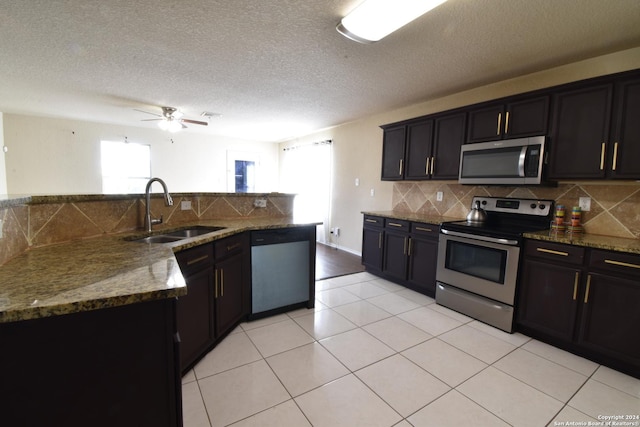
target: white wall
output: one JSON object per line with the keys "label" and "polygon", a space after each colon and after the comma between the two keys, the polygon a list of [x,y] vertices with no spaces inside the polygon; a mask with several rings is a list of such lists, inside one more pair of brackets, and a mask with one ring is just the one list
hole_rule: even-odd
{"label": "white wall", "polygon": [[260,153],[262,175],[258,177],[258,192],[276,191],[278,187],[278,145],[183,132],[172,134],[160,130],[69,120],[8,114],[4,114],[4,138],[9,150],[6,154],[6,194],[102,194],[100,156],[100,140],[124,141],[125,137],[131,142],[151,145],[152,175],[163,178],[172,192],[227,192],[227,150]]}
{"label": "white wall", "polygon": [[3,123],[3,113],[0,112],[0,194],[6,194],[8,193],[7,189],[6,172],[5,160],[6,154],[3,150],[4,146],[4,142]]}
{"label": "white wall", "polygon": [[[393,183],[380,180],[382,149],[382,131],[380,125],[391,123],[502,97],[598,76],[640,68],[640,47],[624,51],[575,63],[514,79],[509,80],[403,108],[317,132],[302,138],[282,143],[280,148],[301,143],[329,139],[333,139],[334,155],[334,173],[331,220],[329,227],[341,227],[341,235],[335,243],[341,248],[357,254],[361,252],[362,219],[361,211],[384,210],[391,210]],[[360,186],[356,187],[354,182],[357,177],[360,181]],[[371,188],[375,193],[374,197],[369,196]]]}

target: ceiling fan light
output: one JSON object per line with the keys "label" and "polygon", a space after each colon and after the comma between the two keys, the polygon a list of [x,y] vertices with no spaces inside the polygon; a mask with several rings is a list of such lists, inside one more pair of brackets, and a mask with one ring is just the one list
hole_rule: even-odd
{"label": "ceiling fan light", "polygon": [[378,41],[427,12],[445,2],[447,0],[366,0],[341,20],[336,29],[346,37],[361,43],[372,43]]}
{"label": "ceiling fan light", "polygon": [[172,114],[171,117],[174,119],[179,119],[183,117],[184,113],[179,110],[175,110]]}
{"label": "ceiling fan light", "polygon": [[168,130],[169,126],[169,121],[164,119],[158,122],[158,127],[163,130]]}
{"label": "ceiling fan light", "polygon": [[182,129],[182,125],[180,121],[178,120],[170,120],[169,122],[168,120],[168,125],[167,130],[172,133],[174,133],[179,131]]}

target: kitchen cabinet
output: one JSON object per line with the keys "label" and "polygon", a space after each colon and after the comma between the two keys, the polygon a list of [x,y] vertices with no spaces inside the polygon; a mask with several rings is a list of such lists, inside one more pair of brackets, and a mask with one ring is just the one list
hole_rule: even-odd
{"label": "kitchen cabinet", "polygon": [[178,328],[182,343],[181,348],[181,363],[183,372],[189,369],[247,314],[245,298],[247,283],[244,254],[246,234],[239,235],[202,245],[180,252],[176,256],[187,285],[187,295],[178,299],[177,308]]}
{"label": "kitchen cabinet", "polygon": [[402,180],[404,176],[405,137],[406,131],[406,127],[403,125],[384,129],[383,136],[382,172],[381,177],[382,180]]}
{"label": "kitchen cabinet", "polygon": [[387,277],[402,281],[406,280],[408,261],[408,257],[409,227],[409,222],[395,219],[385,219],[384,249],[383,262],[383,274]]}
{"label": "kitchen cabinet", "polygon": [[407,281],[412,288],[433,297],[435,296],[435,290],[439,231],[439,227],[431,224],[417,223],[411,222],[411,232],[408,251],[409,264],[408,268]]}
{"label": "kitchen cabinet", "polygon": [[178,350],[179,342],[176,330],[175,299],[172,298],[30,320],[0,324],[3,350],[0,354],[0,366],[4,367],[0,384],[0,398],[2,402],[2,424],[6,426],[63,426],[67,427],[104,426],[161,426],[171,427],[182,426],[181,385]]}
{"label": "kitchen cabinet", "polygon": [[637,329],[640,324],[640,268],[640,256],[600,250],[591,250],[585,292],[582,301],[583,307],[578,338],[579,345],[599,354],[617,360],[635,368],[635,376],[640,375],[640,341]]}
{"label": "kitchen cabinet", "polygon": [[437,261],[439,226],[430,224],[366,215],[363,230],[362,262],[367,271],[430,296],[435,296],[435,278]]}
{"label": "kitchen cabinet", "polygon": [[384,218],[370,215],[364,215],[362,246],[362,255],[361,257],[362,263],[370,272],[381,273],[382,269],[383,246],[384,230]]}
{"label": "kitchen cabinet", "polygon": [[551,141],[551,155],[549,173],[549,178],[554,179],[603,178],[605,175],[606,157],[610,124],[613,88],[613,84],[603,84],[556,93],[554,102],[555,108]]}
{"label": "kitchen cabinet", "polygon": [[384,129],[383,146],[383,165],[382,180],[403,180],[456,179],[458,175],[460,152],[460,148],[464,141],[466,120],[466,114],[460,112],[453,114],[437,115],[413,121],[401,126],[395,125]]}
{"label": "kitchen cabinet", "polygon": [[494,103],[477,108],[472,108],[469,112],[468,143],[474,143],[506,138],[515,138],[540,135],[546,135],[548,130],[549,104],[549,95],[527,98],[514,99],[508,102],[502,102]]}
{"label": "kitchen cabinet", "polygon": [[518,327],[524,333],[634,376],[640,377],[640,342],[637,338],[637,326],[640,321],[640,312],[637,308],[640,304],[640,256],[611,251],[584,248],[570,245],[527,240],[519,289],[519,304],[517,308]]}
{"label": "kitchen cabinet", "polygon": [[573,340],[577,318],[579,284],[583,275],[582,265],[584,258],[584,249],[565,245],[546,242],[526,241],[524,249],[524,257],[519,288],[519,298],[520,302],[517,312],[517,319],[520,324],[540,331],[552,337],[567,341]]}
{"label": "kitchen cabinet", "polygon": [[640,109],[640,79],[623,80],[616,88],[616,107],[613,133],[610,140],[613,144],[609,161],[611,178],[626,179],[640,179],[640,144]]}

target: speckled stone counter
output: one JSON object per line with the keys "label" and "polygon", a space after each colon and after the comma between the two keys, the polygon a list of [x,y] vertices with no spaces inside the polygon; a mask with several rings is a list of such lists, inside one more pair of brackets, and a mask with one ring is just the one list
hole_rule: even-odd
{"label": "speckled stone counter", "polygon": [[316,225],[317,223],[299,222],[289,218],[259,218],[234,220],[202,221],[168,229],[154,229],[154,234],[195,225],[222,226],[226,229],[166,244],[151,244],[132,241],[148,234],[142,232],[128,233],[78,240],[32,249],[12,259],[0,267],[0,323],[25,320],[124,305],[157,299],[170,298],[186,294],[186,286],[174,255],[175,252],[250,230]]}
{"label": "speckled stone counter", "polygon": [[465,218],[448,217],[436,215],[427,215],[408,212],[386,211],[362,211],[361,214],[397,219],[439,225],[444,222],[451,221],[458,221]]}
{"label": "speckled stone counter", "polygon": [[640,254],[640,239],[629,239],[625,238],[600,235],[584,234],[558,233],[547,230],[545,231],[524,234],[525,238],[568,244],[578,246],[636,254]]}

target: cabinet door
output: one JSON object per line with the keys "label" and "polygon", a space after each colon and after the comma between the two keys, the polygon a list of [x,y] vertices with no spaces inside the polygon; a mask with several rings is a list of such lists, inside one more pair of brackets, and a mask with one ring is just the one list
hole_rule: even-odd
{"label": "cabinet door", "polygon": [[611,110],[612,85],[607,84],[589,88],[564,92],[556,95],[554,103],[554,128],[552,132],[551,147],[551,156],[549,178],[558,179],[593,178],[600,178],[605,176],[606,145],[609,133]]}
{"label": "cabinet door", "polygon": [[640,139],[640,99],[640,79],[621,83],[618,89],[617,116],[613,140],[614,144],[612,156],[611,169],[611,177],[622,179],[640,179]]}
{"label": "cabinet door", "polygon": [[409,255],[408,282],[425,293],[430,296],[435,296],[435,286],[438,248],[438,240],[423,239],[412,237],[409,244]]}
{"label": "cabinet door", "polygon": [[500,139],[502,134],[504,115],[504,108],[502,104],[498,104],[469,111],[469,125],[467,142],[472,143]]}
{"label": "cabinet door", "polygon": [[383,273],[388,276],[402,281],[406,280],[408,256],[408,243],[409,239],[407,234],[401,233],[395,233],[386,231],[384,237],[384,250]]}
{"label": "cabinet door", "polygon": [[362,264],[371,269],[378,271],[382,271],[383,241],[383,230],[381,229],[363,228],[362,255]]}
{"label": "cabinet door", "polygon": [[181,341],[180,347],[181,365],[183,370],[192,364],[205,351],[213,344],[215,339],[213,314],[214,310],[214,273],[212,268],[206,268],[197,272],[185,277],[188,291],[187,295],[179,297],[177,303],[177,316],[178,330]]}
{"label": "cabinet door", "polygon": [[432,179],[438,179],[449,180],[458,178],[460,159],[460,151],[461,147],[464,142],[466,125],[466,113],[459,113],[453,115],[440,117],[435,120],[435,126],[433,148],[433,153],[431,169]]}
{"label": "cabinet door", "polygon": [[215,324],[216,336],[221,336],[230,330],[243,316],[243,256],[238,254],[216,264],[215,298]]}
{"label": "cabinet door", "polygon": [[429,121],[412,124],[407,126],[407,141],[406,164],[405,179],[428,179],[430,176],[430,171],[432,147],[433,129],[433,120],[427,120]]}
{"label": "cabinet door", "polygon": [[578,304],[581,270],[528,259],[524,259],[519,294],[519,305],[517,309],[517,318],[519,324],[567,342],[572,340],[574,334]]}
{"label": "cabinet door", "polygon": [[381,180],[402,180],[404,175],[405,135],[405,126],[384,129],[383,144],[382,169]]}
{"label": "cabinet door", "polygon": [[515,138],[539,135],[546,135],[548,131],[549,103],[549,96],[535,98],[518,101],[507,104],[507,109],[504,120],[504,138]]}
{"label": "cabinet door", "polygon": [[584,296],[582,318],[579,339],[581,345],[597,352],[631,364],[636,367],[636,372],[640,372],[640,339],[638,339],[638,325],[640,325],[640,285],[637,280],[625,279],[592,272],[587,278],[587,285]]}

